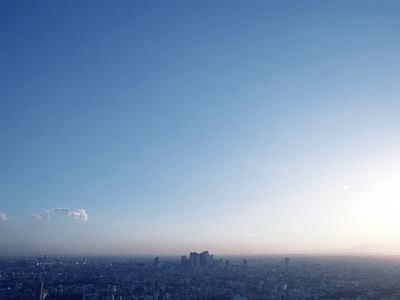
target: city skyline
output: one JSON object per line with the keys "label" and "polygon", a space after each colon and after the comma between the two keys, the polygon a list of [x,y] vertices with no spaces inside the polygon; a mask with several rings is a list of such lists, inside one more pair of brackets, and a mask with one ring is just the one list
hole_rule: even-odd
{"label": "city skyline", "polygon": [[55,258],[17,259],[0,260],[0,273],[2,277],[0,297],[7,298],[50,299],[138,299],[158,300],[163,299],[193,299],[248,300],[305,299],[358,299],[362,300],[388,298],[397,299],[400,294],[399,284],[397,279],[400,273],[399,266],[399,257],[390,256],[382,257],[374,255],[360,256],[337,256],[296,256],[291,259],[287,257],[253,257],[249,260],[236,258],[231,261],[220,259],[207,266],[191,266],[179,263],[176,259],[107,257],[85,258],[59,257]]}
{"label": "city skyline", "polygon": [[365,247],[381,252],[398,251],[400,243],[399,225],[400,198],[400,100],[400,39],[399,2],[243,1],[123,1],[119,2],[61,1],[2,1],[0,5],[0,100],[0,255],[179,255],[197,249],[209,249],[215,254],[258,254],[335,253]]}

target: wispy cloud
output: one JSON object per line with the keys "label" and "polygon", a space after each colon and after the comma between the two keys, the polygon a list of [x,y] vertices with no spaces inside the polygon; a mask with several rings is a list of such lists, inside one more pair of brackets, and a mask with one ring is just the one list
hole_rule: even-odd
{"label": "wispy cloud", "polygon": [[47,216],[47,219],[50,219],[50,215],[51,211],[47,209],[45,209],[44,212]]}
{"label": "wispy cloud", "polygon": [[4,221],[10,220],[9,219],[9,218],[5,213],[1,212],[0,213],[0,219]]}
{"label": "wispy cloud", "polygon": [[73,217],[73,218],[85,221],[89,221],[88,216],[88,215],[84,209],[78,209],[75,211],[70,210],[66,208],[55,208],[54,211],[55,211],[62,214],[66,214]]}
{"label": "wispy cloud", "polygon": [[36,219],[42,219],[42,216],[38,214],[33,214],[35,213],[31,214],[32,217]]}
{"label": "wispy cloud", "polygon": [[248,233],[247,232],[246,237],[254,237],[257,236],[253,233]]}
{"label": "wispy cloud", "polygon": [[294,232],[301,233],[301,230],[296,228],[297,229],[293,229]]}

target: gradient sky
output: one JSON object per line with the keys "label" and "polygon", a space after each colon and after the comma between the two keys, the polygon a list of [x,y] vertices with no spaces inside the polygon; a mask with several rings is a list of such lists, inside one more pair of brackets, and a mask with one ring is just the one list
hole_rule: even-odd
{"label": "gradient sky", "polygon": [[0,1],[0,255],[17,254],[179,254],[207,250],[215,254],[251,254],[324,252],[355,247],[362,244],[391,245],[400,242],[400,1],[13,1]]}

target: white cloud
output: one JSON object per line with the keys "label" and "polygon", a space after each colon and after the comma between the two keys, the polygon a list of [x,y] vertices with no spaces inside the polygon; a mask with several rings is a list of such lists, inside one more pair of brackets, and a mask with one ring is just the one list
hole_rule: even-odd
{"label": "white cloud", "polygon": [[37,214],[33,214],[35,213],[31,214],[32,217],[36,219],[42,219],[41,215]]}
{"label": "white cloud", "polygon": [[248,233],[247,232],[246,237],[254,237],[257,236],[253,233]]}
{"label": "white cloud", "polygon": [[0,213],[0,219],[4,221],[10,220],[9,219],[9,218],[5,213],[1,212]]}
{"label": "white cloud", "polygon": [[299,229],[293,229],[294,232],[301,233],[301,230]]}
{"label": "white cloud", "polygon": [[47,219],[50,219],[50,212],[52,211],[45,209],[44,212],[47,216]]}
{"label": "white cloud", "polygon": [[88,215],[84,209],[78,209],[77,211],[73,211],[69,212],[69,215],[73,216],[76,219],[85,220],[83,221],[88,221]]}
{"label": "white cloud", "polygon": [[349,188],[350,190],[350,186],[346,185],[344,185],[343,188],[348,190]]}
{"label": "white cloud", "polygon": [[62,214],[66,214],[73,217],[73,218],[85,221],[89,221],[88,216],[88,215],[84,209],[78,209],[75,211],[70,210],[65,208],[55,208],[54,211],[55,211]]}

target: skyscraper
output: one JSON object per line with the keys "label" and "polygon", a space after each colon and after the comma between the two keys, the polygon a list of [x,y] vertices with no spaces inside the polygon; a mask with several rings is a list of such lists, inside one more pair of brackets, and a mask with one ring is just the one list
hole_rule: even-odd
{"label": "skyscraper", "polygon": [[213,263],[213,255],[210,255],[208,251],[203,251],[200,255],[200,266],[203,267],[207,267],[212,265]]}
{"label": "skyscraper", "polygon": [[154,266],[157,267],[159,266],[160,262],[159,256],[158,258],[157,256],[154,260]]}
{"label": "skyscraper", "polygon": [[182,256],[181,257],[181,266],[184,267],[188,266],[188,261],[190,264],[190,259],[189,262],[185,255],[184,255]]}
{"label": "skyscraper", "polygon": [[191,252],[190,255],[190,266],[193,267],[200,267],[200,254],[196,252]]}

